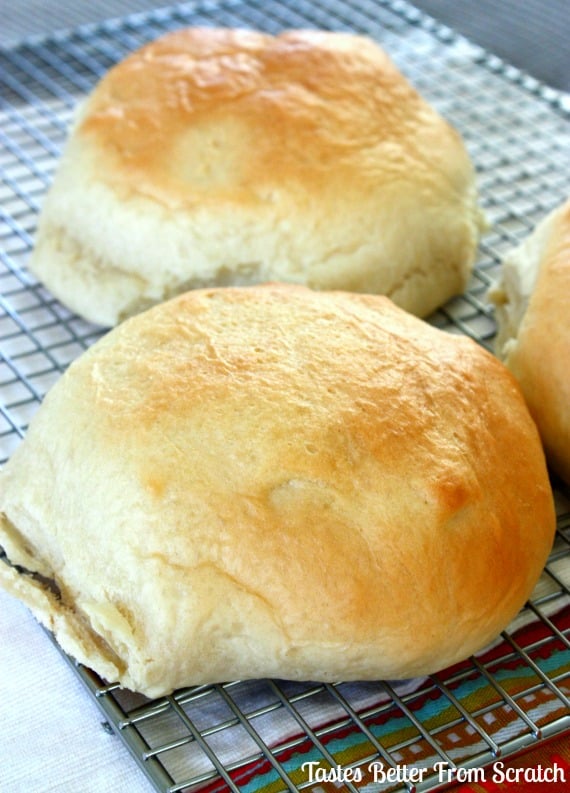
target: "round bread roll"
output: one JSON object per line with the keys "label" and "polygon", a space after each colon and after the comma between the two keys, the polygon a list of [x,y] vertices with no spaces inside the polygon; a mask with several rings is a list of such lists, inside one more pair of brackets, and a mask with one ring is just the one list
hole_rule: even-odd
{"label": "round bread roll", "polygon": [[69,653],[110,680],[154,697],[187,685],[246,678],[270,677],[321,680],[403,678],[432,672],[464,658],[495,638],[528,599],[549,554],[555,525],[553,501],[540,440],[513,377],[500,362],[470,340],[445,333],[400,310],[384,297],[315,291],[296,286],[265,286],[192,291],[125,322],[83,354],[52,389],[0,478],[0,543],[18,569],[0,565],[1,582],[29,605]]}
{"label": "round bread roll", "polygon": [[568,296],[570,292],[570,199],[542,220],[528,238],[506,256],[502,266],[500,280],[488,294],[495,305],[498,330],[496,341],[496,353],[518,379],[531,413],[537,423],[550,465],[566,482],[570,483],[570,316],[568,310]]}
{"label": "round bread roll", "polygon": [[351,34],[299,31],[273,36],[251,31],[224,29],[188,29],[168,34],[131,55],[103,78],[80,111],[42,210],[31,269],[58,298],[85,318],[109,326],[155,303],[197,286],[241,285],[274,281],[301,283],[315,289],[340,289],[389,295],[401,307],[424,316],[465,289],[473,264],[482,219],[477,208],[474,170],[460,136],[418,95],[379,47],[369,39]]}

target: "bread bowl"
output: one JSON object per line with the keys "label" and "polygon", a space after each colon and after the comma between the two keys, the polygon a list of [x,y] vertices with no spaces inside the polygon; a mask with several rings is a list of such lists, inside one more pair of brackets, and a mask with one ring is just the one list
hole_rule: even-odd
{"label": "bread bowl", "polygon": [[0,474],[0,541],[12,566],[0,565],[0,583],[29,606],[69,653],[107,679],[154,697],[182,686],[249,677],[331,680],[409,677],[435,671],[468,656],[496,637],[529,597],[550,551],[555,525],[553,501],[540,440],[514,378],[499,361],[469,339],[445,333],[399,309],[388,298],[337,292],[318,292],[290,284],[191,291],[122,323],[75,361],[46,397],[25,438]]}

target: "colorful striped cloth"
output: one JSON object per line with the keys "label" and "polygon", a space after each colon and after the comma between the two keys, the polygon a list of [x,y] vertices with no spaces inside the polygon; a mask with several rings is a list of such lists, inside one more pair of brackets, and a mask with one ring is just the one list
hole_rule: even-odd
{"label": "colorful striped cloth", "polygon": [[486,771],[484,780],[457,784],[448,789],[449,793],[566,793],[570,788],[570,733],[566,733],[563,737],[546,742],[537,749],[529,751],[509,761],[505,761],[499,772],[494,773],[492,768]]}
{"label": "colorful striped cloth", "polygon": [[[540,728],[570,714],[569,708],[541,676],[555,681],[554,688],[570,698],[570,650],[558,633],[570,632],[570,606],[565,599],[565,606],[549,616],[550,625],[543,619],[530,619],[528,610],[520,628],[509,631],[509,635],[528,656],[524,658],[506,637],[478,656],[430,678],[383,689],[385,696],[378,698],[378,687],[372,685],[367,693],[366,684],[344,685],[333,690],[342,693],[342,702],[349,702],[361,723],[349,718],[337,701],[303,717],[312,732],[319,735],[320,748],[298,723],[265,740],[279,764],[296,785],[311,782],[303,789],[313,793],[337,793],[345,786],[330,772],[336,768],[349,775],[355,772],[345,770],[359,768],[354,786],[366,793],[402,788],[402,777],[397,784],[383,782],[382,770],[390,769],[390,760],[406,782],[405,774],[424,769],[422,781],[431,783],[464,781],[459,788],[465,791],[500,790],[522,790],[521,785],[501,787],[502,763],[510,767],[502,757],[498,758],[497,774],[493,775],[493,760],[484,772],[467,774],[461,763],[479,757],[489,764],[489,739],[500,747],[522,735],[532,744],[531,729],[524,715]],[[243,793],[275,793],[284,789],[283,783],[270,760],[258,755],[229,773]],[[562,768],[570,762],[569,753],[559,747],[549,755],[548,744],[541,744],[539,758],[558,757]],[[204,785],[200,793],[226,793],[227,784],[218,779]],[[459,766],[459,771],[448,770],[434,744]],[[549,793],[570,789],[570,774],[566,774],[567,786],[548,785]],[[386,752],[386,758],[378,758],[377,741]],[[462,711],[472,715],[472,723],[463,717]],[[533,782],[532,792],[539,793],[540,788]],[[507,698],[497,690],[496,685],[506,693]],[[330,756],[327,763],[322,749]]]}

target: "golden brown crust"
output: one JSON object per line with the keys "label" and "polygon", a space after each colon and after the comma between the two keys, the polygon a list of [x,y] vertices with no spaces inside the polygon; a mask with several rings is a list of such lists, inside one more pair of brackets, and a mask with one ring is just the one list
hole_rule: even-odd
{"label": "golden brown crust", "polygon": [[570,201],[566,201],[550,218],[548,235],[536,266],[539,273],[515,342],[510,347],[505,361],[519,381],[531,412],[537,423],[550,462],[554,470],[570,484],[570,315],[568,311],[568,296],[570,292]]}
{"label": "golden brown crust", "polygon": [[[122,324],[77,361],[51,393],[1,478],[2,541],[13,561],[33,563],[7,529],[9,520],[32,548],[42,549],[43,571],[54,576],[70,610],[80,615],[90,638],[126,686],[155,695],[183,685],[246,676],[333,680],[405,677],[433,671],[467,656],[495,637],[528,598],[549,553],[554,527],[552,496],[538,436],[513,378],[499,362],[469,340],[443,333],[402,312],[384,298],[274,286],[191,292]],[[81,659],[98,669],[98,655],[84,652]]]}
{"label": "golden brown crust", "polygon": [[[443,122],[404,78],[384,52],[365,37],[304,31],[287,32],[275,37],[249,31],[221,29],[186,29],[161,38],[136,52],[109,73],[90,100],[87,111],[78,128],[79,134],[96,140],[100,163],[108,179],[120,192],[150,194],[166,205],[230,200],[239,205],[264,203],[279,183],[294,192],[290,198],[299,212],[307,211],[313,201],[329,203],[353,185],[355,195],[377,190],[379,171],[382,179],[404,179],[411,163],[429,179],[435,156],[458,191],[463,191],[466,174],[456,171],[456,163],[445,155],[458,147],[458,133]],[[377,156],[382,149],[393,152],[389,159]],[[419,143],[418,132],[425,124],[425,138]],[[205,150],[196,156],[196,145]]]}
{"label": "golden brown crust", "polygon": [[277,36],[232,29],[187,29],[168,34],[129,56],[106,75],[88,99],[76,124],[43,211],[32,268],[59,297],[89,318],[108,324],[188,287],[290,280],[321,289],[340,289],[387,294],[412,313],[425,315],[465,288],[474,259],[480,225],[474,170],[459,135],[420,96],[375,43],[361,36],[313,31],[288,31]]}

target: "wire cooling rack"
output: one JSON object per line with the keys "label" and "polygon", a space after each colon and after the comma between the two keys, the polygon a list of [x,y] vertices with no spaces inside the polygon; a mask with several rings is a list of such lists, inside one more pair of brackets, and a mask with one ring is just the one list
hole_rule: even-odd
{"label": "wire cooling rack", "polygon": [[[44,395],[72,360],[101,336],[101,330],[81,320],[60,305],[26,270],[42,199],[49,184],[76,104],[110,66],[136,47],[172,28],[194,24],[256,27],[273,33],[288,27],[318,27],[367,33],[379,41],[422,93],[462,132],[478,170],[481,201],[491,224],[468,290],[429,318],[432,323],[449,332],[467,334],[491,350],[495,326],[485,295],[505,251],[527,235],[537,221],[569,195],[570,143],[569,100],[461,38],[403,2],[388,0],[250,2],[203,0],[29,41],[0,53],[2,100],[0,112],[0,353],[0,461],[10,457]],[[340,787],[354,791],[433,790],[452,780],[477,781],[485,768],[570,729],[570,509],[567,491],[557,482],[558,528],[554,549],[532,599],[492,648],[451,669],[422,680],[357,684],[293,684],[281,681],[236,682],[184,690],[152,702],[101,681],[93,672],[69,661],[102,709],[108,729],[117,733],[159,791],[245,791],[249,793],[331,789],[315,780],[316,769],[344,769]]]}

